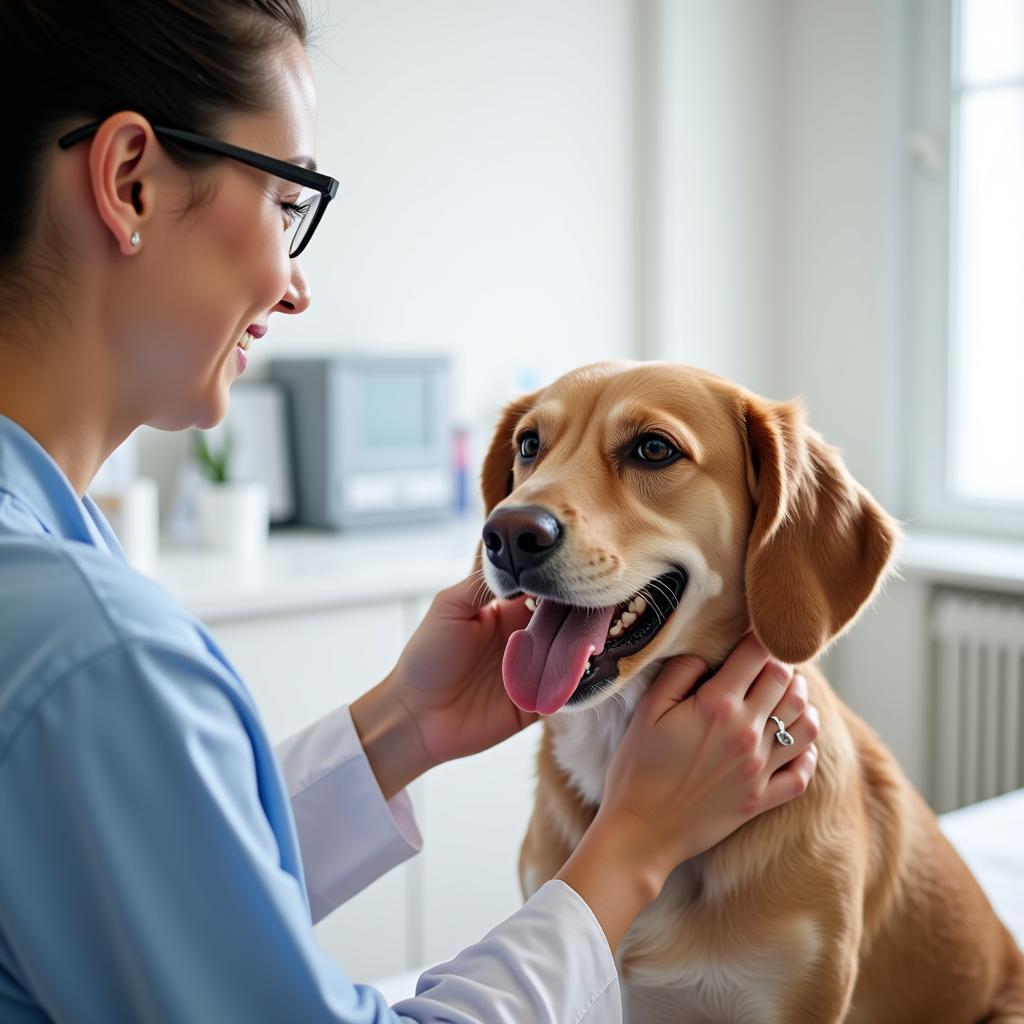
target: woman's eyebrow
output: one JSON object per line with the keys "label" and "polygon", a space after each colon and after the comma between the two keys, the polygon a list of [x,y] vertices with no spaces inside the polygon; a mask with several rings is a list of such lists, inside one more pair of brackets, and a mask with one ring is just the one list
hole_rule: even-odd
{"label": "woman's eyebrow", "polygon": [[312,171],[317,171],[317,164],[315,159],[309,156],[299,156],[290,158],[288,162],[302,166],[303,166]]}

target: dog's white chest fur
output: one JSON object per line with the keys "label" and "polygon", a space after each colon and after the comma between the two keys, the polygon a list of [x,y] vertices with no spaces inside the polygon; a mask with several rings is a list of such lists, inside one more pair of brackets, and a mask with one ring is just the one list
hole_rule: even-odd
{"label": "dog's white chest fur", "polygon": [[639,699],[660,667],[660,661],[648,666],[625,684],[613,699],[605,701],[596,707],[578,712],[562,711],[555,725],[553,739],[553,751],[557,762],[587,802],[598,806],[602,799],[608,766],[620,742]]}

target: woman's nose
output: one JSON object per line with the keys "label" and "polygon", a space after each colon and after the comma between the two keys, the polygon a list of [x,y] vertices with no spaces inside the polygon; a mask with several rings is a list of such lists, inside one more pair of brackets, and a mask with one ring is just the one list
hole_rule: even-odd
{"label": "woman's nose", "polygon": [[301,313],[307,309],[311,301],[311,296],[309,287],[298,260],[294,258],[291,262],[291,277],[285,294],[273,308],[277,311],[293,314]]}

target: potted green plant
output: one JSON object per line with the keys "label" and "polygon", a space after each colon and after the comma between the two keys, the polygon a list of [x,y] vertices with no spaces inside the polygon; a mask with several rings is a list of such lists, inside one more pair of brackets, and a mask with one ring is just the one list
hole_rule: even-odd
{"label": "potted green plant", "polygon": [[208,432],[201,430],[194,431],[194,454],[206,480],[218,484],[228,483],[232,449],[234,444],[234,433],[225,425],[222,433],[222,440],[219,446],[213,443],[212,438],[208,439]]}
{"label": "potted green plant", "polygon": [[202,484],[198,493],[198,512],[200,535],[205,545],[243,555],[257,555],[265,549],[269,528],[269,496],[266,485],[262,481],[236,478],[234,470],[235,438],[229,426],[225,425],[215,430],[194,432],[193,453],[202,475]]}

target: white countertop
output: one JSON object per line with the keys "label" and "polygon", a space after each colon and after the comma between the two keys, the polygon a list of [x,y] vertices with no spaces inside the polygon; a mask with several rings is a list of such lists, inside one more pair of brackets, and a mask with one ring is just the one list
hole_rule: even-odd
{"label": "white countertop", "polygon": [[470,573],[482,524],[468,517],[425,526],[395,527],[339,533],[301,529],[273,530],[263,557],[241,559],[207,548],[162,548],[154,577],[193,613],[207,622],[329,605],[429,596]]}

